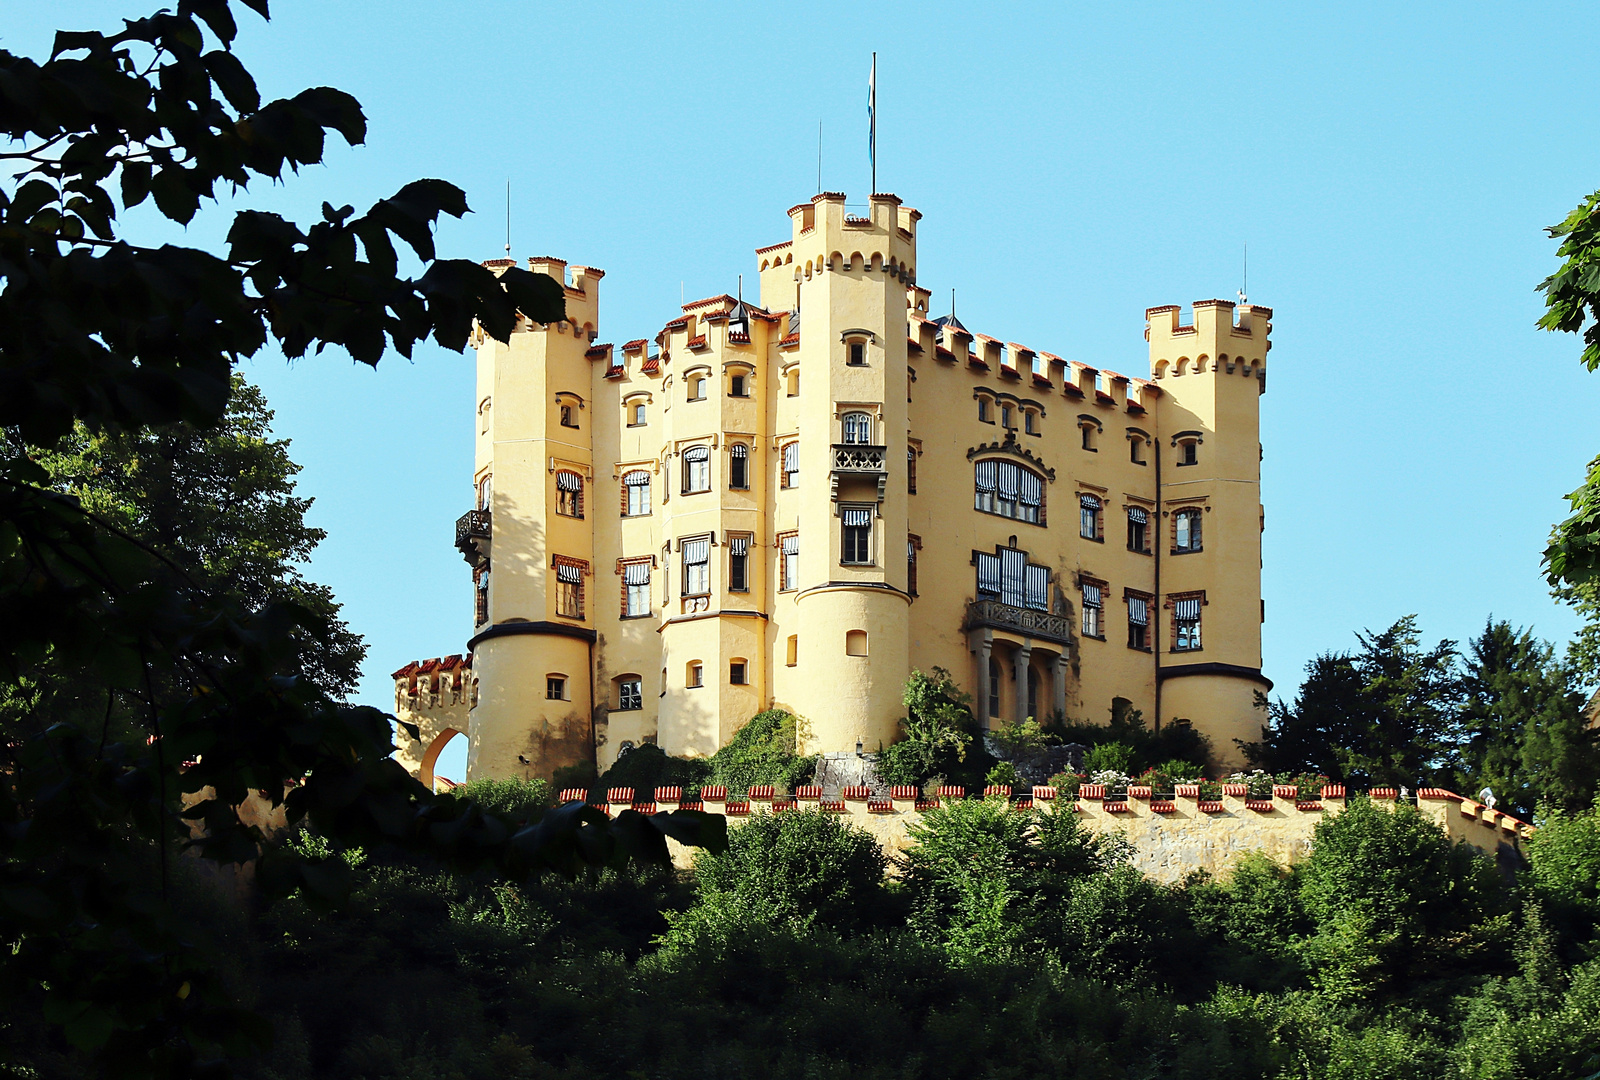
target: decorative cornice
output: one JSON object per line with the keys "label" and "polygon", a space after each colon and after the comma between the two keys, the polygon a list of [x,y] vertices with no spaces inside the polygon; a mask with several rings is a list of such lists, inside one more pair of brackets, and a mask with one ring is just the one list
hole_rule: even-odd
{"label": "decorative cornice", "polygon": [[1008,429],[1002,441],[986,444],[981,444],[969,449],[966,455],[969,461],[981,455],[995,453],[1003,453],[1023,459],[1046,476],[1053,483],[1056,478],[1055,470],[1047,466],[1027,448],[1017,443],[1014,432]]}
{"label": "decorative cornice", "polygon": [[470,639],[466,646],[469,652],[473,650],[482,642],[498,637],[520,635],[547,635],[573,637],[592,643],[598,638],[595,630],[581,627],[544,621],[538,622],[510,622],[493,625],[480,632]]}

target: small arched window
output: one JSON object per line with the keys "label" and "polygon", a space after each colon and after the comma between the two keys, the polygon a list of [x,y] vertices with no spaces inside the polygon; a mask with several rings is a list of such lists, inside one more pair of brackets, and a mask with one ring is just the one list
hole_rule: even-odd
{"label": "small arched window", "polygon": [[865,412],[852,412],[844,415],[842,419],[843,442],[847,444],[870,444],[872,440],[872,418]]}
{"label": "small arched window", "polygon": [[636,674],[625,674],[620,676],[615,680],[617,688],[617,710],[622,711],[634,711],[642,709],[642,678]]}
{"label": "small arched window", "polygon": [[709,458],[709,450],[705,445],[690,447],[684,451],[682,461],[682,490],[684,494],[710,491]]}
{"label": "small arched window", "polygon": [[583,518],[583,477],[575,471],[561,470],[555,474],[557,486],[557,515],[578,518]]}
{"label": "small arched window", "polygon": [[1197,451],[1198,441],[1194,439],[1190,439],[1180,442],[1178,449],[1179,453],[1177,464],[1181,466],[1188,466],[1197,464]]}
{"label": "small arched window", "polygon": [[747,490],[749,486],[749,445],[742,443],[734,443],[729,448],[729,476],[728,485],[730,489],[739,490]]}
{"label": "small arched window", "polygon": [[477,510],[490,510],[492,506],[492,473],[487,473],[479,480],[477,492]]}
{"label": "small arched window", "polygon": [[630,517],[645,516],[651,514],[651,484],[649,472],[641,469],[628,472],[623,479],[624,499],[623,514]]}
{"label": "small arched window", "polygon": [[488,434],[492,407],[491,398],[485,397],[481,402],[478,410],[480,419],[480,434]]}
{"label": "small arched window", "polygon": [[1172,550],[1173,554],[1198,552],[1202,550],[1202,511],[1197,507],[1176,511],[1173,516],[1174,537]]}

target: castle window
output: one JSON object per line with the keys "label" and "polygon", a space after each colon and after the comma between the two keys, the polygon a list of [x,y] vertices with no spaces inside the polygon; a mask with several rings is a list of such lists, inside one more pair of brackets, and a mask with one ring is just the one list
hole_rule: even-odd
{"label": "castle window", "polygon": [[1127,549],[1139,553],[1150,553],[1149,537],[1149,512],[1142,507],[1130,506],[1127,510]]}
{"label": "castle window", "polygon": [[909,446],[908,451],[908,468],[907,472],[908,494],[917,494],[917,451],[915,446]]}
{"label": "castle window", "polygon": [[637,675],[623,675],[617,680],[618,694],[618,703],[617,707],[619,711],[637,711],[642,709],[642,681]]}
{"label": "castle window", "polygon": [[562,675],[548,675],[547,682],[546,700],[567,700],[566,693],[566,678]]}
{"label": "castle window", "polygon": [[796,589],[799,577],[798,550],[798,533],[790,533],[777,537],[780,554],[780,591],[791,591]]}
{"label": "castle window", "polygon": [[1146,651],[1150,650],[1150,612],[1151,598],[1146,594],[1127,592],[1125,598],[1127,607],[1128,637],[1128,648]]}
{"label": "castle window", "polygon": [[798,487],[799,457],[798,442],[790,442],[782,447],[781,466],[782,470],[781,487],[786,488]]}
{"label": "castle window", "polygon": [[628,408],[630,417],[628,426],[642,426],[646,424],[647,420],[647,407],[645,402],[637,402],[632,404]]}
{"label": "castle window", "polygon": [[847,345],[847,364],[851,366],[866,366],[867,362],[866,353],[866,343],[862,341],[849,341]]}
{"label": "castle window", "polygon": [[747,674],[747,662],[742,659],[730,661],[729,674],[729,684],[734,685],[747,685],[748,681]]}
{"label": "castle window", "polygon": [[786,643],[786,666],[793,667],[797,665],[798,659],[798,639],[797,635],[788,635]]}
{"label": "castle window", "polygon": [[581,519],[583,515],[583,479],[577,472],[562,470],[555,474],[557,486],[557,515]]}
{"label": "castle window", "polygon": [[1173,554],[1194,553],[1202,551],[1202,511],[1198,508],[1190,508],[1177,511],[1173,516]]}
{"label": "castle window", "polygon": [[622,617],[627,618],[645,617],[651,614],[650,601],[651,564],[649,558],[630,561],[623,564],[623,592]]}
{"label": "castle window", "polygon": [[1039,414],[1031,410],[1023,410],[1024,426],[1024,430],[1026,434],[1036,436],[1040,434]]}
{"label": "castle window", "polygon": [[872,509],[863,507],[846,507],[841,509],[842,535],[842,548],[841,565],[871,565],[873,561],[872,528]]}
{"label": "castle window", "polygon": [[1095,441],[1098,430],[1096,425],[1091,422],[1084,422],[1080,424],[1082,450],[1097,452]]}
{"label": "castle window", "polygon": [[1197,448],[1199,440],[1195,437],[1179,441],[1177,448],[1178,452],[1178,459],[1176,463],[1179,466],[1191,466],[1197,464]]}
{"label": "castle window", "polygon": [[735,374],[730,376],[729,393],[731,397],[741,398],[748,397],[747,380],[748,376],[744,374]]}
{"label": "castle window", "polygon": [[1036,524],[1041,523],[1043,507],[1043,478],[1030,470],[1008,461],[980,460],[975,465],[975,510]]}
{"label": "castle window", "polygon": [[737,535],[728,537],[728,591],[733,592],[749,592],[748,553],[751,537],[747,535]]}
{"label": "castle window", "polygon": [[489,617],[488,607],[489,593],[490,571],[488,567],[484,566],[474,571],[475,621],[475,625],[481,625],[487,622]]}
{"label": "castle window", "polygon": [[1101,585],[1084,582],[1081,586],[1082,600],[1082,615],[1081,619],[1082,633],[1085,637],[1103,638],[1103,593]]}
{"label": "castle window", "polygon": [[1201,651],[1201,609],[1204,602],[1204,593],[1198,594],[1187,594],[1170,598],[1173,609],[1173,652]]}
{"label": "castle window", "polygon": [[1047,567],[1029,563],[1025,552],[1014,548],[999,548],[995,554],[977,552],[974,561],[977,575],[976,592],[981,597],[995,598],[1008,605],[1040,611],[1049,611],[1049,591],[1050,573]]}
{"label": "castle window", "polygon": [[564,427],[575,428],[579,426],[576,419],[575,407],[569,404],[560,404],[559,411],[560,425]]}
{"label": "castle window", "polygon": [[1143,455],[1144,438],[1137,434],[1133,434],[1129,436],[1130,454],[1130,460],[1132,464],[1143,465],[1147,463]]}
{"label": "castle window", "polygon": [[700,401],[705,399],[704,387],[705,379],[704,375],[693,375],[686,378],[687,401]]}
{"label": "castle window", "polygon": [[872,444],[872,418],[865,412],[853,412],[845,414],[842,418],[842,426],[843,442],[847,444],[858,445]]}
{"label": "castle window", "polygon": [[477,510],[490,510],[492,505],[492,473],[486,473],[479,481],[477,487]]}
{"label": "castle window", "polygon": [[685,683],[687,688],[699,688],[704,685],[703,676],[703,664],[699,661],[690,661],[686,667],[686,678]]}
{"label": "castle window", "polygon": [[733,490],[747,490],[749,486],[749,446],[742,443],[734,443],[729,448],[729,488]]}
{"label": "castle window", "polygon": [[710,540],[706,537],[682,540],[682,595],[686,597],[706,596],[710,593],[709,570],[709,556]]}
{"label": "castle window", "polygon": [[866,631],[857,629],[846,632],[846,656],[863,657],[868,656],[868,635]]}
{"label": "castle window", "polygon": [[1014,427],[1013,416],[1013,409],[1008,405],[1002,405],[1000,411],[1000,421],[1003,428],[1009,430]]}
{"label": "castle window", "polygon": [[624,503],[624,515],[632,517],[649,515],[651,511],[651,484],[649,472],[643,470],[634,470],[626,473],[623,479]]}
{"label": "castle window", "polygon": [[706,446],[698,445],[686,449],[682,456],[682,492],[686,494],[710,491],[709,450]]}
{"label": "castle window", "polygon": [[480,434],[487,434],[489,430],[492,403],[490,397],[485,397],[480,403],[478,410],[480,419]]}
{"label": "castle window", "polygon": [[789,397],[799,396],[800,374],[798,367],[789,373],[786,380],[786,392]]}
{"label": "castle window", "polygon": [[920,544],[920,538],[913,535],[908,537],[907,550],[907,592],[912,596],[918,596],[917,571],[917,551]]}
{"label": "castle window", "polygon": [[584,619],[583,592],[583,573],[585,564],[574,560],[565,560],[558,556],[555,565],[557,589],[557,614],[561,617],[575,619]]}
{"label": "castle window", "polygon": [[977,400],[978,404],[978,419],[984,423],[993,423],[992,408],[992,403],[990,398],[980,396]]}
{"label": "castle window", "polygon": [[1102,512],[1102,501],[1096,496],[1083,493],[1080,497],[1080,537],[1098,541],[1103,540]]}

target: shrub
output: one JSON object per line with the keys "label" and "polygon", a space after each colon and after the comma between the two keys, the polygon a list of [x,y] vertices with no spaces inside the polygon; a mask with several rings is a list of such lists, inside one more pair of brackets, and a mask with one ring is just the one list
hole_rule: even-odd
{"label": "shrub", "polygon": [[657,786],[679,786],[692,791],[707,782],[712,772],[712,765],[705,759],[687,759],[670,756],[656,745],[642,744],[622,755],[594,784],[595,789],[602,791],[615,787],[632,787],[638,796],[649,799]]}
{"label": "shrub", "polygon": [[871,834],[832,815],[812,810],[752,816],[747,823],[731,832],[728,849],[721,855],[698,852],[694,864],[702,905],[763,905],[767,918],[799,924],[815,921],[841,933],[849,933],[872,921],[881,903],[887,859]]}
{"label": "shrub", "polygon": [[753,785],[770,784],[787,791],[809,782],[815,774],[817,757],[798,754],[803,738],[803,721],[785,710],[769,709],[755,715],[735,733],[732,739],[709,759],[714,781],[729,788],[730,792],[746,791]]}
{"label": "shrub", "polygon": [[1119,741],[1111,741],[1092,746],[1085,756],[1084,761],[1085,771],[1090,774],[1111,771],[1127,775],[1132,767],[1133,755],[1133,747]]}
{"label": "shrub", "polygon": [[473,799],[486,810],[519,821],[535,820],[551,803],[552,792],[550,783],[542,779],[505,778],[473,780],[455,787],[451,792],[455,797]]}
{"label": "shrub", "polygon": [[1000,725],[989,732],[989,739],[1002,756],[1012,760],[1034,756],[1043,751],[1053,740],[1032,717],[1017,723]]}
{"label": "shrub", "polygon": [[881,751],[878,762],[879,777],[891,784],[918,785],[937,775],[944,775],[949,781],[970,787],[978,785],[995,761],[983,747],[980,730],[970,708],[971,698],[955,685],[948,671],[935,667],[931,675],[914,670],[905,683],[904,702],[909,714],[901,721],[902,738]]}
{"label": "shrub", "polygon": [[991,768],[985,778],[987,786],[1009,786],[1014,790],[1022,783],[1015,767],[1008,761],[1001,761]]}
{"label": "shrub", "polygon": [[1048,781],[1049,786],[1053,787],[1057,793],[1058,800],[1067,801],[1076,798],[1081,781],[1080,775],[1070,771],[1062,771],[1051,776]]}

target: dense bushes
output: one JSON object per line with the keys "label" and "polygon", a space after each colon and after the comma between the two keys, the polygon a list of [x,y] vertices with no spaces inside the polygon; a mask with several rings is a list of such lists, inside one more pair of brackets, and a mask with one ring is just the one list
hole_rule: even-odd
{"label": "dense bushes", "polygon": [[817,758],[798,753],[803,740],[803,721],[784,710],[772,709],[756,714],[737,731],[730,741],[709,758],[676,758],[648,743],[622,754],[608,771],[599,778],[570,776],[571,783],[600,793],[612,787],[629,787],[646,796],[658,786],[681,786],[689,794],[710,783],[727,787],[730,793],[745,793],[751,786],[770,784],[785,792],[809,782],[815,774]]}

